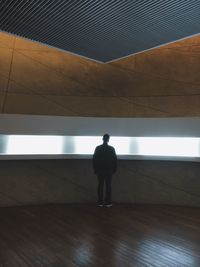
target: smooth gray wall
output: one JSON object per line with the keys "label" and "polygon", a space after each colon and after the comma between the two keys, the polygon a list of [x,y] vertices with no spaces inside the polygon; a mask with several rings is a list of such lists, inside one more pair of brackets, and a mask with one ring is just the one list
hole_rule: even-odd
{"label": "smooth gray wall", "polygon": [[0,134],[9,134],[52,135],[93,136],[97,136],[102,135],[107,132],[112,136],[125,136],[168,137],[200,137],[200,117],[177,117],[169,118],[171,117],[159,118],[128,118],[84,117],[75,117],[53,116],[31,115],[7,114],[0,114]]}
{"label": "smooth gray wall", "polygon": [[[52,203],[92,203],[96,201],[96,178],[93,174],[91,160],[28,160],[16,161],[0,161],[0,168],[1,172],[0,179],[0,206],[7,206]],[[119,161],[119,166],[117,174],[113,178],[113,201],[125,203],[142,203],[165,204],[192,206],[200,206],[200,167],[199,163],[191,162],[150,161],[130,161]]]}

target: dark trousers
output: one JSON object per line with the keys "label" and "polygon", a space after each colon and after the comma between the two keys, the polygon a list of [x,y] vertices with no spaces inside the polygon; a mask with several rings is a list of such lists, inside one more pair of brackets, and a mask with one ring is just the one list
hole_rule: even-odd
{"label": "dark trousers", "polygon": [[97,175],[98,179],[98,201],[99,203],[103,202],[104,198],[104,183],[106,187],[105,199],[105,202],[110,203],[111,201],[111,186],[112,178],[112,174],[108,173],[102,173]]}

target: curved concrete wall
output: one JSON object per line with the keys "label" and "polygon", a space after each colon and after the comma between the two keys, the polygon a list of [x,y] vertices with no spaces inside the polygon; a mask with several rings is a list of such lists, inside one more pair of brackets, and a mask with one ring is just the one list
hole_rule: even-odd
{"label": "curved concrete wall", "polygon": [[200,37],[195,37],[141,54],[108,64],[101,64],[72,55],[28,41],[8,35],[4,33],[0,33],[0,113],[57,115],[72,116],[87,116],[126,117],[163,117],[186,116],[200,116],[200,77],[199,73],[200,65]]}
{"label": "curved concrete wall", "polygon": [[[0,161],[1,176],[0,181],[0,206],[6,206],[36,204],[59,203],[95,203],[96,199],[96,179],[92,169],[92,164],[90,160],[33,160],[31,161],[28,160],[24,161]],[[199,163],[192,163],[152,161],[119,161],[118,173],[113,177],[113,201],[123,203],[141,203],[166,204],[192,206],[200,206],[200,183],[199,179],[200,167]]]}

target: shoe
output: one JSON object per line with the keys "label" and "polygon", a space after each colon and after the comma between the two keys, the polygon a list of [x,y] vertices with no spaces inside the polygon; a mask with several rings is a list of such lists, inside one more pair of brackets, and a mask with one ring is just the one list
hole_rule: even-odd
{"label": "shoe", "polygon": [[97,205],[99,207],[103,207],[103,203],[102,202],[98,202]]}
{"label": "shoe", "polygon": [[113,204],[111,203],[107,203],[106,202],[105,207],[109,208],[113,206]]}

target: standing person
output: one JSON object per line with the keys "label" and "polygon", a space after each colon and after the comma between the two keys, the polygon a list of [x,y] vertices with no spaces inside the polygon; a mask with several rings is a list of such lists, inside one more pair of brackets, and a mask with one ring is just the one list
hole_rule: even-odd
{"label": "standing person", "polygon": [[[97,205],[102,208],[104,204],[107,208],[112,206],[111,195],[111,189],[112,175],[116,172],[117,168],[117,158],[114,147],[113,147],[109,145],[108,144],[110,137],[107,133],[103,137],[103,144],[96,147],[93,157],[93,165],[94,171],[97,176],[98,180],[98,201]],[[104,182],[106,186],[105,203],[104,201]]]}

